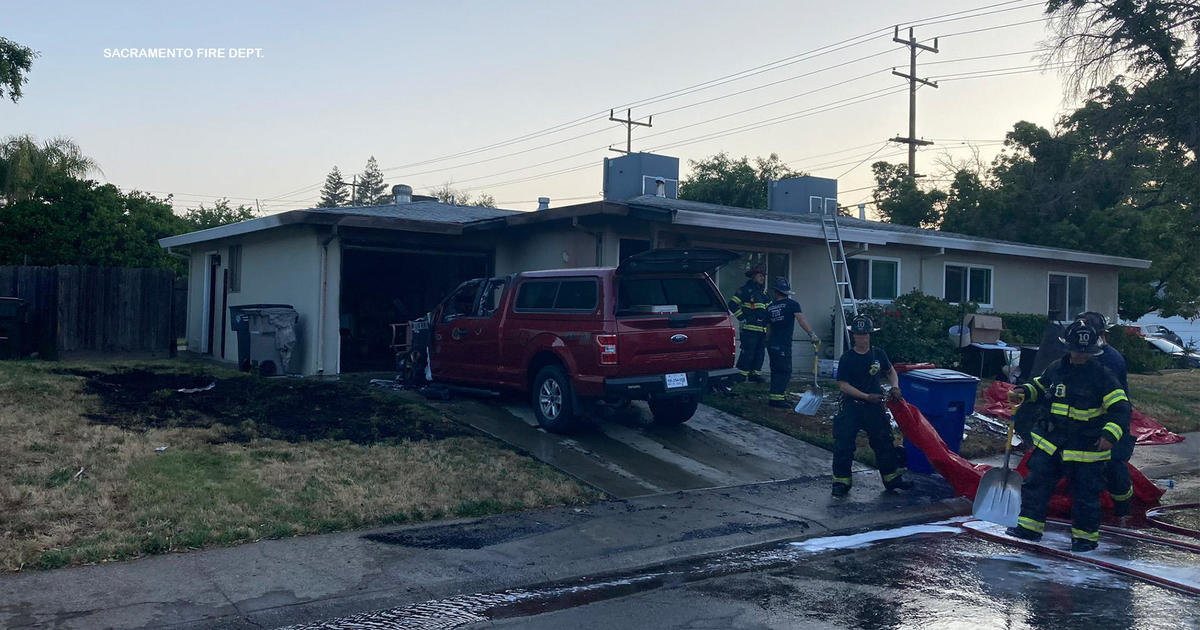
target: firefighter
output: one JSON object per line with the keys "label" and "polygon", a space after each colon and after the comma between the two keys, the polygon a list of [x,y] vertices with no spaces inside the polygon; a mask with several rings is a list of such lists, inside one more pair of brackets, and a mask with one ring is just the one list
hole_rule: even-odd
{"label": "firefighter", "polygon": [[[913,483],[902,478],[890,423],[885,414],[885,404],[889,396],[902,399],[897,375],[885,351],[872,344],[871,334],[878,331],[869,317],[857,315],[847,327],[853,338],[853,347],[844,352],[838,363],[837,373],[838,385],[843,395],[840,410],[833,420],[834,435],[832,496],[837,497],[847,496],[852,485],[851,468],[858,431],[865,431],[886,490],[910,489]],[[889,394],[885,395],[880,384],[880,377],[886,378],[891,386]]]}
{"label": "firefighter", "polygon": [[735,317],[741,322],[740,351],[736,367],[746,379],[752,382],[763,382],[761,371],[765,354],[767,330],[767,320],[766,309],[771,300],[765,289],[765,269],[761,266],[756,266],[745,273],[747,281],[735,294],[729,302],[729,307]]}
{"label": "firefighter", "polygon": [[[1113,448],[1111,460],[1105,466],[1105,485],[1114,503],[1114,514],[1124,525],[1131,513],[1130,503],[1133,493],[1132,484],[1127,464],[1133,452],[1135,441],[1131,431],[1126,431]],[[1127,378],[1127,364],[1120,352],[1107,343],[1107,334],[1112,325],[1105,315],[1093,311],[1077,315],[1076,319],[1082,319],[1098,332],[1099,336],[1098,344],[1102,352],[1096,359],[1114,374],[1128,398],[1130,393]]]}
{"label": "firefighter", "polygon": [[767,341],[767,352],[770,359],[770,386],[768,398],[771,407],[789,407],[785,394],[786,387],[791,378],[792,366],[792,339],[796,322],[808,334],[811,342],[815,345],[818,339],[802,312],[799,304],[788,296],[792,293],[789,282],[784,277],[777,277],[772,286],[775,299],[766,308],[769,329]]}
{"label": "firefighter", "polygon": [[1100,518],[1099,495],[1105,484],[1105,467],[1111,459],[1113,448],[1129,430],[1130,404],[1116,376],[1094,358],[1101,353],[1099,333],[1084,320],[1077,320],[1066,328],[1064,342],[1069,354],[1050,364],[1042,375],[1012,391],[1009,398],[1013,402],[1040,406],[1045,413],[1036,415],[1036,424],[1027,430],[1035,449],[1028,463],[1029,473],[1022,486],[1022,506],[1017,526],[1008,528],[1009,535],[1028,540],[1041,540],[1051,493],[1064,474],[1070,481],[1072,510],[1072,552],[1092,551],[1098,546]]}

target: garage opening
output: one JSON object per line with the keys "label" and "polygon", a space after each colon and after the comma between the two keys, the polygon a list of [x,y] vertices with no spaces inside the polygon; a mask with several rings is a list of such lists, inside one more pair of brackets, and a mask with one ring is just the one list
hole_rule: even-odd
{"label": "garage opening", "polygon": [[489,276],[492,268],[492,255],[487,253],[408,250],[347,245],[343,248],[339,326],[340,330],[341,372],[388,371],[395,369],[395,343],[402,340],[394,338],[395,324],[402,324],[425,315],[464,280]]}

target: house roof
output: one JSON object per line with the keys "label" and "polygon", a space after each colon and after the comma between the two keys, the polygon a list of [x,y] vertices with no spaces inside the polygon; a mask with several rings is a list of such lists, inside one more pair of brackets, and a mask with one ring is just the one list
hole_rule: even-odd
{"label": "house roof", "polygon": [[399,204],[294,210],[240,222],[160,239],[159,244],[164,247],[176,247],[252,233],[292,224],[337,225],[349,227],[368,227],[449,234],[461,233],[463,226],[483,220],[502,218],[514,214],[523,214],[519,211],[472,206],[460,206],[431,201],[416,201],[406,204]]}
{"label": "house roof", "polygon": [[[911,245],[1007,255],[1136,268],[1148,268],[1152,262],[1147,260],[1027,244],[846,217],[839,217],[838,222],[843,241],[880,245]],[[662,212],[674,224],[817,238],[825,238],[820,215],[773,212],[645,195],[623,202],[630,207]]]}

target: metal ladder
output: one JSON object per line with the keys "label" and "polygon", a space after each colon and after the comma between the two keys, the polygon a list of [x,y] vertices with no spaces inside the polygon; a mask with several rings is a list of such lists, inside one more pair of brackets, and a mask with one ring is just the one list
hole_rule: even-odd
{"label": "metal ladder", "polygon": [[848,339],[846,331],[846,311],[848,307],[856,317],[859,313],[850,278],[844,246],[840,234],[837,210],[834,208],[832,214],[828,210],[822,213],[822,227],[836,294],[839,300],[836,324],[843,333],[840,337],[835,334],[835,359],[841,355]]}

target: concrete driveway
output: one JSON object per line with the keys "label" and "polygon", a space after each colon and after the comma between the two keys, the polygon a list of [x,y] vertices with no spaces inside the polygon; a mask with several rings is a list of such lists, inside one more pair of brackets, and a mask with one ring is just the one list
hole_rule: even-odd
{"label": "concrete driveway", "polygon": [[826,450],[702,404],[691,421],[681,426],[663,427],[653,424],[645,403],[635,403],[630,413],[589,421],[577,433],[567,436],[549,433],[539,427],[529,406],[517,400],[473,399],[462,395],[449,402],[428,403],[452,417],[512,445],[553,466],[620,499],[674,491],[729,486],[788,479],[829,476],[832,455]]}

